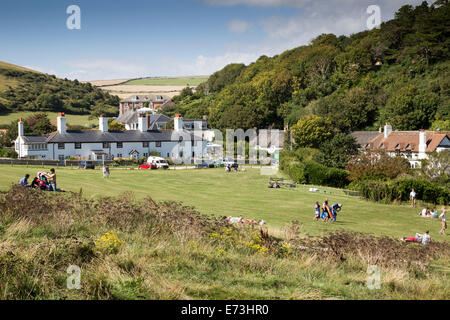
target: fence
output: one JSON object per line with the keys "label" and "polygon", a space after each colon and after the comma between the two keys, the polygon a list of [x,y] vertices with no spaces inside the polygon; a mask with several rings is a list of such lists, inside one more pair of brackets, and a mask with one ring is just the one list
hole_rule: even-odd
{"label": "fence", "polygon": [[337,188],[320,186],[312,185],[301,184],[300,186],[302,186],[304,191],[308,191],[311,190],[311,192],[315,192],[319,194],[334,195],[344,196],[355,197],[360,197],[360,193],[358,191],[352,190],[339,189]]}
{"label": "fence", "polygon": [[32,160],[18,159],[0,158],[0,164],[5,164],[13,166],[15,165],[30,166],[59,166],[61,163],[57,160]]}

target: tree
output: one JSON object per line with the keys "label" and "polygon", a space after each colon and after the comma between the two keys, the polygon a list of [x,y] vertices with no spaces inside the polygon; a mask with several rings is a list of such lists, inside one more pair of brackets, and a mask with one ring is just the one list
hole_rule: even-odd
{"label": "tree", "polygon": [[429,153],[428,159],[422,160],[421,166],[419,170],[419,175],[430,181],[435,182],[443,186],[449,186],[450,182],[450,151],[446,150],[445,151]]}
{"label": "tree", "polygon": [[292,132],[297,148],[309,148],[307,147],[315,148],[319,148],[321,144],[328,140],[332,134],[331,124],[328,119],[319,117],[314,115],[311,115],[299,120],[297,124],[292,127]]}
{"label": "tree", "polygon": [[41,110],[58,111],[62,111],[63,103],[61,99],[57,96],[53,94],[45,93],[43,93],[37,97],[36,102],[37,107],[41,109]]}
{"label": "tree", "polygon": [[401,130],[416,130],[429,128],[434,119],[437,110],[440,102],[438,96],[433,92],[427,92],[423,90],[419,90],[415,85],[408,85],[393,93],[392,97],[388,101],[385,112],[386,121],[390,121],[394,128]]}
{"label": "tree", "polygon": [[392,179],[396,178],[402,174],[408,174],[412,171],[408,160],[402,157],[391,157],[383,150],[376,150],[374,151],[368,150],[352,158],[346,168],[349,172],[349,180],[353,181],[356,180],[361,180],[369,178],[372,179]]}
{"label": "tree", "polygon": [[109,123],[109,127],[108,130],[111,131],[125,131],[125,125],[122,124],[117,122],[118,121],[114,121],[114,122]]}
{"label": "tree", "polygon": [[349,161],[354,155],[358,154],[358,145],[355,137],[351,135],[342,133],[338,133],[330,140],[323,143],[320,147],[321,153],[316,156],[314,160],[328,167],[331,167],[343,169],[346,167]]}
{"label": "tree", "polygon": [[[49,119],[46,114],[41,113],[39,114],[33,115],[29,117],[24,120],[24,135],[41,135],[48,134],[54,132],[57,128],[53,125],[51,123]],[[9,146],[17,139],[18,135],[18,124],[19,120],[14,121],[7,127],[8,130],[6,136],[6,140],[9,141]]]}

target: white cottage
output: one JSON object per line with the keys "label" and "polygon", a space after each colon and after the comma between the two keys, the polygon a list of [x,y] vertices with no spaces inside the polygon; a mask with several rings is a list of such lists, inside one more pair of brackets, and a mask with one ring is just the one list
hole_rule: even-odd
{"label": "white cottage", "polygon": [[61,162],[70,157],[74,157],[86,160],[108,160],[116,158],[135,158],[148,157],[151,151],[159,152],[161,156],[176,161],[182,160],[186,163],[194,159],[201,159],[206,153],[206,142],[194,134],[183,129],[183,119],[179,117],[174,118],[175,130],[148,130],[148,120],[146,115],[140,115],[137,130],[113,131],[108,131],[108,118],[101,116],[99,120],[99,130],[93,130],[83,131],[66,129],[66,119],[64,113],[59,113],[57,120],[57,132],[46,135],[24,136],[24,125],[21,118],[18,125],[18,137],[15,142],[15,149],[21,159],[39,159],[60,160]]}

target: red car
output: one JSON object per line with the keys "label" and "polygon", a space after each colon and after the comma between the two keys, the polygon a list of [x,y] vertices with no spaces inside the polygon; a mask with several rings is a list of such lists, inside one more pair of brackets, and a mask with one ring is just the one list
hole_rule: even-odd
{"label": "red car", "polygon": [[157,168],[156,164],[151,164],[145,163],[141,165],[139,165],[139,169],[150,170],[156,170]]}

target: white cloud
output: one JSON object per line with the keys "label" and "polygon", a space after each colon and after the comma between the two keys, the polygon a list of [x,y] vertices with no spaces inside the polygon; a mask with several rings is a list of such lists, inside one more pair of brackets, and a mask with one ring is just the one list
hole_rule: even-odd
{"label": "white cloud", "polygon": [[153,74],[163,74],[169,76],[203,75],[209,75],[221,69],[231,63],[241,63],[248,64],[254,61],[260,56],[254,53],[229,52],[220,56],[209,57],[202,55],[197,56],[194,61],[183,61],[165,58],[160,61],[155,69],[153,69]]}
{"label": "white cloud", "polygon": [[56,71],[52,69],[48,69],[40,66],[33,65],[25,66],[23,67],[29,69],[43,73],[45,73],[51,75],[56,75]]}
{"label": "white cloud", "polygon": [[86,81],[116,79],[131,78],[147,76],[151,73],[147,65],[108,59],[98,59],[96,60],[82,60],[65,63],[72,69],[67,76],[70,79],[77,79],[81,81]]}
{"label": "white cloud", "polygon": [[251,25],[251,24],[245,21],[236,19],[228,22],[228,30],[234,33],[244,33],[248,31],[250,29]]}

